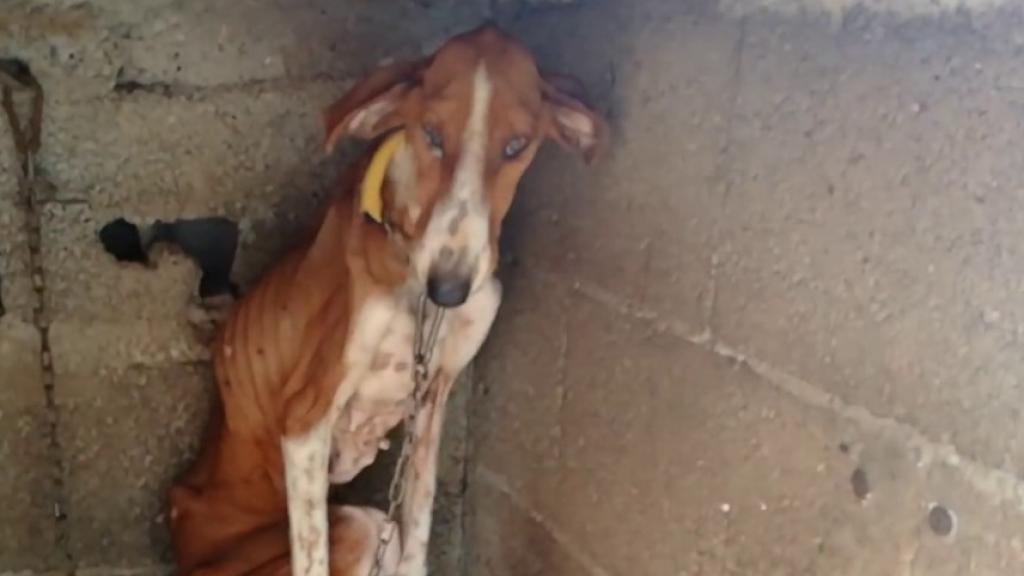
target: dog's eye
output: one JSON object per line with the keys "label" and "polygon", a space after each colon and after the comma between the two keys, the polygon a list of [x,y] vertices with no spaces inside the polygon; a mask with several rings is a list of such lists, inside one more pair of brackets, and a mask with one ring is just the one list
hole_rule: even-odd
{"label": "dog's eye", "polygon": [[432,152],[438,157],[442,157],[444,153],[443,140],[437,129],[431,126],[425,126],[423,129],[424,137]]}
{"label": "dog's eye", "polygon": [[503,149],[503,155],[505,159],[510,160],[516,159],[527,147],[529,142],[525,136],[516,136],[509,140]]}

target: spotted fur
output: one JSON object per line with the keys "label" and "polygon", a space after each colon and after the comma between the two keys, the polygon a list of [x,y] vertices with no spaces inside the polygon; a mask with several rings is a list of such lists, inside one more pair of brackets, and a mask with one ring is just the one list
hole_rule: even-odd
{"label": "spotted fur", "polygon": [[[406,416],[411,405],[414,314],[431,272],[442,266],[471,280],[467,301],[446,312],[428,374],[429,387],[423,407],[412,416],[417,438],[404,476],[405,496],[395,536],[386,549],[383,576],[424,576],[445,405],[458,375],[477,353],[494,320],[502,294],[494,273],[500,229],[518,182],[543,139],[551,138],[593,156],[605,139],[605,125],[592,110],[541,75],[527,50],[491,25],[454,37],[428,60],[383,66],[354,87],[326,113],[329,146],[344,136],[375,139],[398,128],[407,135],[391,162],[382,191],[384,227],[363,217],[356,194],[375,146],[343,174],[338,197],[327,209],[310,240],[280,262],[231,312],[212,351],[220,400],[198,459],[170,491],[170,519],[179,574],[213,576],[292,574],[299,576],[366,576],[382,533],[392,527],[379,509],[327,505],[328,483],[350,481],[387,447],[386,435]],[[514,159],[502,154],[511,140],[528,143]]]}

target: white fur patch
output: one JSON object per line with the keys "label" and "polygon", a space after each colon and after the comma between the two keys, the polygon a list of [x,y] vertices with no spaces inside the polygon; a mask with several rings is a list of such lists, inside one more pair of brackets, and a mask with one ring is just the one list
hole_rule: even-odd
{"label": "white fur patch", "polygon": [[328,485],[327,468],[330,451],[330,424],[325,418],[302,436],[283,438],[282,443],[286,481],[287,502],[289,517],[292,574],[296,576],[327,576],[329,572],[328,560],[329,556],[327,503]]}
{"label": "white fur patch", "polygon": [[361,134],[372,133],[375,129],[377,123],[388,114],[395,109],[395,103],[389,100],[380,100],[382,101],[373,102],[356,112],[348,123],[346,128],[350,133],[357,134]]}
{"label": "white fur patch", "polygon": [[493,87],[485,66],[481,61],[474,75],[472,98],[469,117],[462,136],[461,153],[454,176],[453,184],[452,199],[482,202],[481,194],[483,183],[483,175],[488,135],[488,117]]}
{"label": "white fur patch", "polygon": [[349,402],[368,369],[368,363],[379,342],[397,311],[386,299],[371,299],[365,303],[350,329],[344,362],[346,366],[346,378],[340,385],[327,416],[303,435],[282,438],[290,532],[292,574],[296,576],[329,576],[328,504],[329,470],[333,429],[340,413]]}
{"label": "white fur patch", "polygon": [[407,144],[403,144],[396,151],[388,168],[388,178],[394,185],[397,204],[406,207],[412,220],[418,220],[422,207],[419,202],[416,194],[417,190],[417,168],[413,151]]}
{"label": "white fur patch", "polygon": [[469,117],[462,136],[460,152],[452,182],[452,189],[443,202],[435,207],[415,260],[416,269],[419,276],[424,279],[430,268],[438,259],[443,250],[447,249],[466,264],[471,265],[475,288],[479,286],[484,276],[477,271],[489,269],[489,243],[490,235],[489,208],[483,194],[485,165],[488,140],[488,119],[493,93],[493,85],[488,75],[485,65],[481,62],[475,71]]}

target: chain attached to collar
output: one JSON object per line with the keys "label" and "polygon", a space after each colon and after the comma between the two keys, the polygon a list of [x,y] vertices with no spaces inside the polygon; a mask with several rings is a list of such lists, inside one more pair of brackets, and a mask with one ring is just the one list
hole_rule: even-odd
{"label": "chain attached to collar", "polygon": [[388,490],[387,524],[381,532],[369,576],[380,576],[386,551],[398,526],[397,514],[405,497],[405,472],[416,437],[415,420],[418,413],[422,410],[429,385],[429,369],[445,312],[444,308],[436,307],[428,327],[429,305],[425,292],[419,299],[413,345],[413,380],[414,384],[411,410],[407,411],[403,419],[402,444]]}

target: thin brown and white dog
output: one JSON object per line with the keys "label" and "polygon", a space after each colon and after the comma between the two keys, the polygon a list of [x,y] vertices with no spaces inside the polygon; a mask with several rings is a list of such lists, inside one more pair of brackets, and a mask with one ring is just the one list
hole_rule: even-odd
{"label": "thin brown and white dog", "polygon": [[[404,478],[405,497],[398,519],[398,534],[387,546],[382,575],[424,576],[435,484],[437,454],[446,401],[455,378],[479,350],[496,314],[502,291],[493,275],[498,259],[498,235],[519,181],[543,140],[550,138],[582,152],[589,162],[603,148],[607,132],[605,122],[577,96],[572,79],[542,75],[527,49],[492,25],[487,25],[449,40],[434,55],[421,61],[386,66],[372,73],[325,112],[328,150],[343,136],[377,140],[342,177],[340,193],[328,208],[311,241],[279,262],[231,313],[216,343],[214,364],[220,399],[197,461],[170,491],[170,519],[179,573],[217,576],[271,574],[359,576],[369,573],[382,531],[392,526],[382,512],[371,508],[327,506],[328,482],[346,483],[374,460],[387,434],[411,410],[413,342],[418,299],[424,290],[433,304],[446,310],[428,372],[426,399],[411,421],[416,432]],[[385,166],[376,193],[368,181],[383,157]]]}

